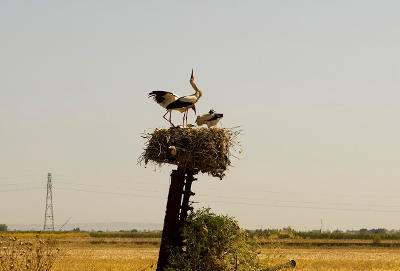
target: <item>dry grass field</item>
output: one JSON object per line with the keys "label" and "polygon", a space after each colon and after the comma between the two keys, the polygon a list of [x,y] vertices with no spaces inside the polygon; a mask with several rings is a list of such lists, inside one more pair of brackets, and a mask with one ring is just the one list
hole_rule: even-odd
{"label": "dry grass field", "polygon": [[[266,248],[261,251],[260,258],[263,259],[267,258],[276,263],[281,263],[291,258],[296,259],[297,264],[296,270],[340,271],[361,270],[400,270],[400,251],[396,249],[380,248],[376,249],[366,248],[310,248],[306,249],[302,248],[290,248],[272,252]],[[154,247],[121,247],[113,245],[114,246],[86,247],[71,248],[57,263],[54,270],[66,271],[85,270],[155,270],[158,253],[158,248]],[[153,268],[149,267],[154,264]]]}
{"label": "dry grass field", "polygon": [[[365,270],[400,270],[400,249],[380,248],[335,247],[337,248],[288,248],[282,249],[274,255],[272,257],[278,256],[278,259],[295,259],[297,263],[295,270],[336,271]],[[259,257],[264,258],[271,254],[271,251],[267,250],[263,250]]]}
{"label": "dry grass field", "polygon": [[[54,268],[51,270],[62,271],[119,271],[132,270],[136,271],[143,270],[155,270],[158,254],[158,238],[95,238],[91,237],[86,233],[78,233],[76,234],[71,234],[48,236],[47,237],[58,239],[58,247],[61,248],[61,254],[56,261]],[[358,245],[340,246],[304,247],[288,246],[282,245],[277,245],[270,249],[262,248],[259,255],[260,259],[278,264],[294,258],[298,262],[295,270],[338,271],[361,270],[400,270],[400,248],[390,247],[356,246]],[[20,235],[16,234],[17,238],[24,239],[30,239],[34,235],[24,234]],[[323,242],[323,240],[318,240],[318,242]]]}
{"label": "dry grass field", "polygon": [[[53,270],[61,271],[96,270],[115,271],[119,270],[123,271],[134,270],[155,270],[158,254],[158,249],[155,247],[121,247],[113,245],[109,246],[100,245],[96,245],[91,247],[66,247],[66,252],[57,262]],[[153,264],[154,268],[150,268]]]}

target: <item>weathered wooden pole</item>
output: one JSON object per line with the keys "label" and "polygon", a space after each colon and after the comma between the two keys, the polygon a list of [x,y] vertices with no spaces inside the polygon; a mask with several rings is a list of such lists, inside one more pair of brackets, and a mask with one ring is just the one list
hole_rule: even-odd
{"label": "weathered wooden pole", "polygon": [[173,249],[181,249],[183,245],[182,232],[184,226],[188,215],[188,211],[192,208],[189,205],[190,196],[196,194],[191,191],[191,186],[193,181],[198,180],[192,175],[198,171],[184,169],[178,166],[178,170],[173,170],[171,174],[171,182],[169,190],[166,212],[164,222],[162,237],[157,268],[157,271],[163,271],[168,263],[168,259]]}
{"label": "weathered wooden pole", "polygon": [[168,259],[172,249],[180,245],[180,234],[178,230],[180,226],[179,216],[183,191],[185,180],[185,170],[178,166],[178,170],[173,170],[171,174],[171,182],[169,190],[166,211],[165,216],[162,236],[157,267],[156,271],[163,271],[168,263]]}

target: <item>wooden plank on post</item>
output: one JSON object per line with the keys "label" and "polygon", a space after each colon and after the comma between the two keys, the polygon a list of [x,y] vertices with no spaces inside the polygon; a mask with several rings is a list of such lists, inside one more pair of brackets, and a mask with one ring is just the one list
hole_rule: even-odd
{"label": "wooden plank on post", "polygon": [[192,171],[187,171],[186,174],[185,188],[184,188],[182,204],[180,217],[181,227],[183,227],[188,215],[189,208],[189,204],[190,196],[194,195],[196,194],[191,191],[191,187],[192,183],[195,179]]}

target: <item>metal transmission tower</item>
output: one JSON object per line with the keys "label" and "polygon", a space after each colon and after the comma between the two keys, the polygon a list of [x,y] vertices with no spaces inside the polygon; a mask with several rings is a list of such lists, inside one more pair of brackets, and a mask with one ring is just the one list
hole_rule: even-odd
{"label": "metal transmission tower", "polygon": [[52,191],[52,177],[51,173],[48,173],[47,183],[47,187],[46,204],[44,222],[44,226],[43,230],[46,231],[54,231],[54,219],[53,210]]}

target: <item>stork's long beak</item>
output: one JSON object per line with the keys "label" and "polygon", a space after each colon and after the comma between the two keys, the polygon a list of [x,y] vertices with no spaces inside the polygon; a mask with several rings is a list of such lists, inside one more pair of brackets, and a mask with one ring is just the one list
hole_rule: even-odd
{"label": "stork's long beak", "polygon": [[197,116],[196,108],[194,104],[192,108],[192,109]]}
{"label": "stork's long beak", "polygon": [[192,67],[191,77],[190,80],[194,80],[193,69]]}

